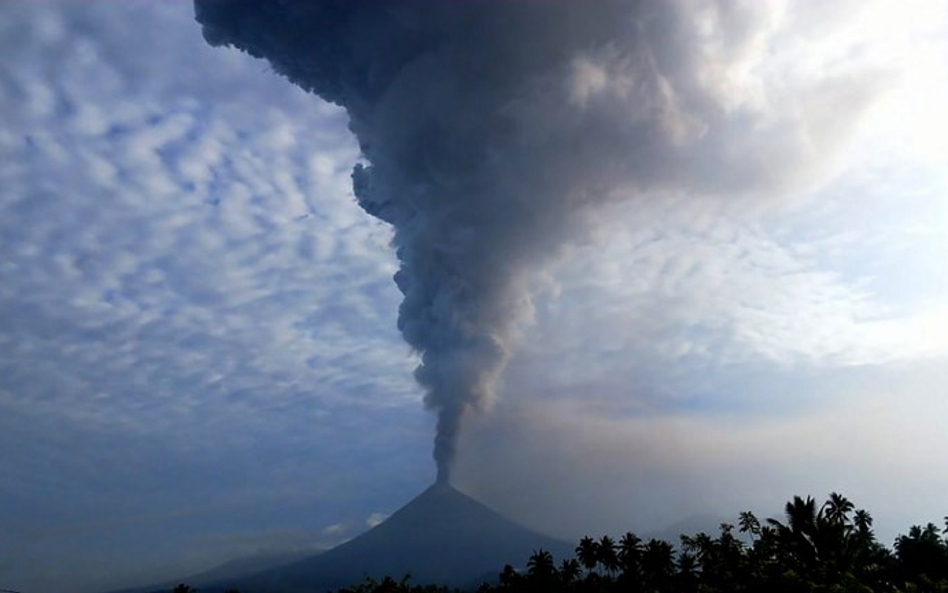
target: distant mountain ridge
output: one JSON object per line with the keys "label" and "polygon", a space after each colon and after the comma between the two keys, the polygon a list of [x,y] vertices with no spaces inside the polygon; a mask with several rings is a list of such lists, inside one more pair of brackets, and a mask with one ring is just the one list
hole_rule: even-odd
{"label": "distant mountain ridge", "polygon": [[480,578],[496,576],[506,563],[524,564],[535,549],[544,549],[561,558],[572,554],[573,545],[529,530],[446,484],[435,484],[374,528],[347,542],[320,554],[248,576],[216,579],[212,582],[194,583],[204,593],[236,589],[246,593],[319,593],[359,583],[367,576],[378,577],[389,575],[398,579],[409,573],[414,583],[435,583],[461,587],[477,585]]}

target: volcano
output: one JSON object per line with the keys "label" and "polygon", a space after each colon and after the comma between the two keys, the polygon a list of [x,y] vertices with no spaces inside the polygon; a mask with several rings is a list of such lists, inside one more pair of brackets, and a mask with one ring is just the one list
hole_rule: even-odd
{"label": "volcano", "polygon": [[471,588],[486,580],[493,580],[506,564],[523,565],[534,550],[545,549],[559,559],[572,554],[572,545],[529,530],[446,484],[435,484],[380,524],[352,540],[320,554],[282,566],[241,578],[201,584],[201,591],[235,589],[256,593],[318,593],[360,583],[368,576],[376,578],[391,576],[398,580],[410,573],[413,584],[437,583],[454,587]]}

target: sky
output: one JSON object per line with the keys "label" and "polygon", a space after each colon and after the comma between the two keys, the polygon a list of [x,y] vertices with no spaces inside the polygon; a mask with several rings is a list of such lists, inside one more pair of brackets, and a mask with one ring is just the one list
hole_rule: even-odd
{"label": "sky", "polygon": [[[367,159],[348,127],[348,113],[280,77],[270,63],[206,43],[189,1],[16,2],[0,3],[0,586],[26,592],[95,591],[185,575],[233,558],[267,551],[323,550],[377,523],[436,479],[431,450],[435,421],[412,374],[420,359],[395,326],[401,301],[391,227],[360,209],[352,187],[351,168]],[[543,260],[516,271],[525,302],[505,330],[509,351],[498,372],[490,404],[463,417],[451,478],[456,487],[526,525],[561,538],[657,529],[697,513],[734,518],[742,509],[776,517],[790,496],[841,492],[872,513],[884,543],[913,524],[941,520],[948,480],[942,456],[948,445],[948,142],[948,3],[918,2],[740,3],[744,22],[710,8],[685,15],[697,35],[706,92],[726,113],[753,113],[752,135],[703,147],[721,158],[699,184],[666,185],[589,210],[584,224]],[[583,103],[614,83],[602,60],[577,61],[572,97]],[[716,189],[750,169],[762,181],[736,197]]]}

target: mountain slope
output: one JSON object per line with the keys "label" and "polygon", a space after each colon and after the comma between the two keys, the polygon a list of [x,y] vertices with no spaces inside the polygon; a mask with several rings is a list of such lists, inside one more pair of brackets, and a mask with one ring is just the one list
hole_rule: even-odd
{"label": "mountain slope", "polygon": [[523,564],[534,550],[544,548],[560,558],[572,552],[571,544],[530,531],[447,485],[436,484],[396,512],[381,524],[350,541],[319,555],[245,578],[202,585],[202,591],[233,588],[250,593],[315,593],[358,583],[367,576],[381,577],[387,575],[399,578],[410,572],[414,583],[436,583],[457,586],[471,585],[485,575],[496,575],[506,563]]}

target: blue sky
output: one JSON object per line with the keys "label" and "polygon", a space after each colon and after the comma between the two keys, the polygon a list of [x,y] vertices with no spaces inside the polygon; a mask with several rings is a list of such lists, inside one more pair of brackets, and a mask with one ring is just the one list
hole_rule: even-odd
{"label": "blue sky", "polygon": [[[7,2],[0,8],[0,517],[0,587],[29,591],[92,591],[185,574],[233,557],[268,550],[321,549],[353,535],[420,492],[435,476],[429,447],[434,423],[410,374],[418,361],[394,327],[399,302],[390,229],[356,206],[349,175],[360,156],[343,111],[277,77],[265,62],[205,44],[189,2]],[[793,134],[805,174],[755,190],[769,199],[726,200],[671,191],[660,200],[625,200],[594,213],[590,230],[524,280],[531,297],[492,408],[466,419],[455,474],[456,486],[529,525],[561,537],[660,527],[692,513],[777,512],[791,495],[842,492],[873,513],[883,536],[944,515],[948,358],[948,139],[945,3],[877,3],[827,11],[766,9],[756,43],[719,57],[722,101],[758,101],[778,130]],[[864,113],[840,130],[839,103],[774,101],[782,89],[848,67],[869,95]],[[747,166],[768,166],[757,154]]]}

